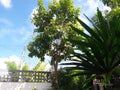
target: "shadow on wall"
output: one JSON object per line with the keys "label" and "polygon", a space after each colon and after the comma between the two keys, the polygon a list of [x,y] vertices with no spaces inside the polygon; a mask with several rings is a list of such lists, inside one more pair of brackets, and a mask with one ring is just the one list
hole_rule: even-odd
{"label": "shadow on wall", "polygon": [[51,87],[51,83],[29,83],[23,82],[25,83],[21,82],[0,82],[0,90],[49,90]]}

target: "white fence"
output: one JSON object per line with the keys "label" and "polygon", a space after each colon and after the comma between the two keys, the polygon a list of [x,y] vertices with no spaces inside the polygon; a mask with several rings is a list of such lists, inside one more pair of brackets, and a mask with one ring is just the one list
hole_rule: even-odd
{"label": "white fence", "polygon": [[23,70],[10,70],[8,71],[0,71],[0,90],[50,90],[51,86],[51,77],[50,79],[51,73],[49,72],[33,71]]}
{"label": "white fence", "polygon": [[48,82],[44,83],[35,83],[21,82],[0,82],[0,90],[50,90],[51,86],[51,83],[46,83]]}
{"label": "white fence", "polygon": [[50,82],[51,78],[51,73],[49,72],[33,71],[27,70],[10,70],[8,71],[0,71],[0,82],[38,82],[36,83],[41,82],[43,83],[44,82]]}

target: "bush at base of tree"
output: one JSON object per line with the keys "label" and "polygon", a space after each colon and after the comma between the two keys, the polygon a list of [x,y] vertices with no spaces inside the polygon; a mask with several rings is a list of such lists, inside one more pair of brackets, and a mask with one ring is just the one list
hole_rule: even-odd
{"label": "bush at base of tree", "polygon": [[89,88],[91,87],[89,86],[93,85],[89,83],[88,87],[84,88],[83,87],[83,83],[85,82],[86,78],[86,76],[74,76],[74,73],[76,73],[76,71],[71,71],[73,72],[69,71],[64,71],[62,68],[60,71],[59,69],[58,79],[59,85],[59,89],[57,90],[93,90]]}

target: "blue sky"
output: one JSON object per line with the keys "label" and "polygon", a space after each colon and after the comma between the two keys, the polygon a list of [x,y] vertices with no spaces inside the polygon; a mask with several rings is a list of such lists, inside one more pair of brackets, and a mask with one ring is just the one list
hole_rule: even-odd
{"label": "blue sky", "polygon": [[[0,0],[0,62],[2,62],[7,61],[13,59],[11,60],[17,61],[23,59],[22,57],[24,53],[24,56],[27,63],[28,62],[31,66],[35,60],[37,62],[35,59],[30,59],[27,55],[27,50],[25,48],[27,45],[32,39],[31,39],[34,28],[30,20],[32,11],[37,7],[37,0]],[[74,0],[75,6],[80,6],[81,8],[81,16],[79,17],[88,24],[90,23],[84,18],[84,16],[82,14],[85,13],[88,17],[92,17],[96,11],[97,6],[98,7],[102,9],[104,8],[102,2],[101,4],[100,0]],[[45,3],[46,5],[49,0],[43,0]],[[6,67],[4,66],[0,66],[4,68]],[[1,63],[0,63],[1,65],[3,64]],[[23,51],[24,49],[24,52]]]}

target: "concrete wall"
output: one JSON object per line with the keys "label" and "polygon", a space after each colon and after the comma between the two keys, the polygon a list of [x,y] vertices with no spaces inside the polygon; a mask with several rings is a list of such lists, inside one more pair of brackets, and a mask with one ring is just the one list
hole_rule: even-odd
{"label": "concrete wall", "polygon": [[[50,90],[51,86],[51,83],[29,83],[23,82],[25,83],[21,82],[0,82],[0,90]],[[35,88],[37,89],[32,89]]]}

